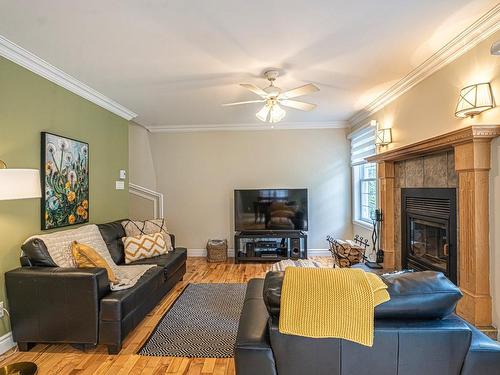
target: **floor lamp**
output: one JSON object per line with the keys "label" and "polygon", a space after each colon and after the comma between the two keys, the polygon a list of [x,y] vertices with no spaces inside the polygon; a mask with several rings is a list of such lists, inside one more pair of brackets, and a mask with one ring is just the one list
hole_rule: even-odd
{"label": "floor lamp", "polygon": [[[8,169],[5,163],[0,160],[0,200],[10,200],[34,198],[41,198],[40,177],[39,170],[31,169]],[[37,371],[37,367],[35,363],[31,362],[19,362],[17,363],[13,363],[0,368],[0,375],[14,374],[23,375],[34,375]]]}

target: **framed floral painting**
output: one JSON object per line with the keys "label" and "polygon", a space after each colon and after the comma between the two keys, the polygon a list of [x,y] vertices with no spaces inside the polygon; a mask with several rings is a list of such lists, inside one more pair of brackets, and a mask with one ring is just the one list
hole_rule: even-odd
{"label": "framed floral painting", "polygon": [[41,137],[42,149],[41,155],[42,167],[42,191],[41,226],[42,230],[64,227],[70,225],[85,223],[89,221],[89,147],[87,143],[42,131]]}

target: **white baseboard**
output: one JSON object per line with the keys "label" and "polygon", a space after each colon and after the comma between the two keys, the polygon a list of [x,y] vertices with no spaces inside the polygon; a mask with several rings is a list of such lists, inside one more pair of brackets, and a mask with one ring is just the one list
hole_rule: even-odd
{"label": "white baseboard", "polygon": [[5,353],[14,347],[16,344],[13,340],[12,334],[13,333],[9,332],[8,333],[0,337],[0,355],[1,355]]}
{"label": "white baseboard", "polygon": [[[331,254],[329,250],[327,249],[308,249],[308,256],[330,256]],[[206,257],[207,251],[206,253],[206,249],[196,249],[192,248],[194,249],[188,249],[187,252],[187,256],[190,257]],[[231,249],[228,249],[228,256],[230,257],[234,257],[234,249],[229,248]]]}
{"label": "white baseboard", "polygon": [[[188,249],[187,252],[187,256],[190,257],[206,257],[207,253],[206,249]],[[228,257],[234,257],[234,249],[228,249]]]}
{"label": "white baseboard", "polygon": [[308,256],[316,256],[327,257],[331,256],[331,253],[329,249],[308,249]]}

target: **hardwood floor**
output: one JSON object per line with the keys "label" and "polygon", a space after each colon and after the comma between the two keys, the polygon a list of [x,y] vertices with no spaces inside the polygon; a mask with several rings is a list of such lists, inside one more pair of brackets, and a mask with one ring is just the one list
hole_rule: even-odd
{"label": "hardwood floor", "polygon": [[[230,259],[227,263],[207,263],[205,258],[188,258],[187,271],[183,281],[177,284],[174,288],[161,302],[128,336],[124,343],[122,351],[117,355],[108,355],[105,346],[99,346],[94,350],[83,352],[68,345],[38,345],[29,352],[25,353],[18,353],[1,362],[0,366],[10,363],[21,361],[34,361],[39,367],[38,374],[44,375],[49,374],[111,374],[115,375],[130,374],[175,374],[192,375],[196,374],[231,375],[235,374],[234,359],[155,357],[140,356],[135,354],[150,334],[165,312],[188,283],[243,283],[252,278],[264,276],[272,264],[234,264],[234,260]],[[331,258],[321,257],[314,260],[331,265]]]}

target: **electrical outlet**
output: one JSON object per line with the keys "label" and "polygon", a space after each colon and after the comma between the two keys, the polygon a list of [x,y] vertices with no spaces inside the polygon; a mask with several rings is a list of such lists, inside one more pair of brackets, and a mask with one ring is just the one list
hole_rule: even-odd
{"label": "electrical outlet", "polygon": [[0,318],[3,318],[4,314],[4,302],[2,301],[0,301]]}

